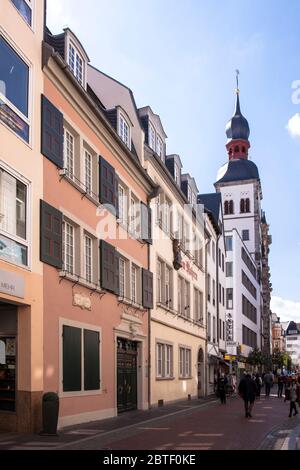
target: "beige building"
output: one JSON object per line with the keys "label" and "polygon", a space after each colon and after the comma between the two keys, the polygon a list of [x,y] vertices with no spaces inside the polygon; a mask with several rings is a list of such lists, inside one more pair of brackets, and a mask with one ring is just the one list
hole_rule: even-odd
{"label": "beige building", "polygon": [[[40,134],[41,96],[43,89],[43,82],[41,60],[41,49],[44,27],[44,2],[39,0],[16,2],[9,0],[1,0],[0,19],[0,163],[0,430],[7,430],[23,432],[40,431],[41,399],[43,388],[43,300],[42,265],[39,260],[39,218],[40,202],[43,192],[43,164],[40,152]],[[51,370],[45,370],[46,374],[51,374]]]}
{"label": "beige building", "polygon": [[[151,404],[155,406],[168,402],[205,395],[205,318],[204,301],[205,295],[204,242],[203,214],[200,214],[198,224],[196,224],[197,200],[198,190],[194,179],[188,174],[182,174],[182,164],[179,155],[166,155],[165,133],[160,119],[148,105],[138,111],[145,133],[145,164],[148,174],[160,188],[159,194],[152,203],[153,237],[150,253],[150,268],[154,274],[154,307],[151,311],[151,381]],[[177,251],[179,241],[181,247]]]}

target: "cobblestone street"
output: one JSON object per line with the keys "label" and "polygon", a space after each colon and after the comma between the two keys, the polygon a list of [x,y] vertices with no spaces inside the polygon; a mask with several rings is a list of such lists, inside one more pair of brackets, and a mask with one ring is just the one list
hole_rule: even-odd
{"label": "cobblestone street", "polygon": [[236,397],[228,400],[226,406],[222,405],[214,399],[185,402],[141,412],[126,413],[112,419],[89,423],[64,429],[57,437],[42,437],[37,435],[19,436],[12,434],[0,434],[0,449],[28,449],[103,450],[206,450],[212,450],[299,449],[300,421],[298,417],[288,418],[289,408],[289,402],[284,403],[284,399],[277,399],[275,387],[273,394],[269,399],[263,395],[261,399],[255,403],[252,420],[244,417],[243,403],[241,399]]}

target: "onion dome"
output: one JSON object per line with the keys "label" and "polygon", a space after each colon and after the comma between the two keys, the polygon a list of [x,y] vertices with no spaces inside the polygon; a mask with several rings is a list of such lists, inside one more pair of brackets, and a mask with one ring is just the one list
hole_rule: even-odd
{"label": "onion dome", "polygon": [[247,120],[242,114],[240,109],[239,90],[237,90],[236,102],[235,113],[231,120],[227,123],[226,130],[226,134],[229,141],[234,140],[244,140],[248,141],[250,133],[249,125]]}

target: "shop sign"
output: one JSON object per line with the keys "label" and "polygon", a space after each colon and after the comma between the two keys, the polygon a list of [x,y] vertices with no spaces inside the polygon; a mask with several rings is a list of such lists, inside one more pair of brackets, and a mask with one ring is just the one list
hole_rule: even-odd
{"label": "shop sign", "polygon": [[18,275],[2,270],[0,270],[0,292],[6,294],[21,298],[24,298],[24,278]]}

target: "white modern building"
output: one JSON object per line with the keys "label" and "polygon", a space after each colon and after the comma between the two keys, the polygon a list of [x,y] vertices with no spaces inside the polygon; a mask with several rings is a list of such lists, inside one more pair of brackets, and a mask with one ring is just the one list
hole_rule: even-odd
{"label": "white modern building", "polygon": [[291,358],[292,362],[292,366],[298,369],[300,369],[300,323],[296,323],[292,321],[290,321],[288,326],[286,330],[285,336],[286,350],[289,354]]}

